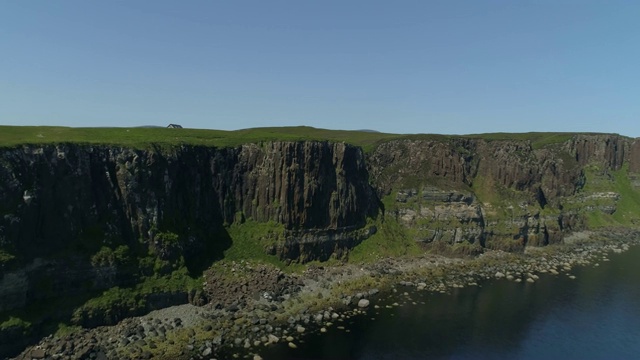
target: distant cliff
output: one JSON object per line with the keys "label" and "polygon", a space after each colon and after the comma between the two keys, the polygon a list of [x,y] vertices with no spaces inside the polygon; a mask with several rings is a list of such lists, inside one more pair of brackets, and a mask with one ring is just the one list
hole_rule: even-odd
{"label": "distant cliff", "polygon": [[[460,138],[432,140],[394,140],[378,146],[368,158],[372,181],[380,197],[389,197],[386,216],[395,218],[407,228],[414,239],[425,243],[442,242],[449,244],[478,244],[480,248],[491,248],[517,251],[528,245],[536,246],[561,242],[564,236],[573,231],[587,228],[590,220],[613,220],[607,216],[616,213],[621,188],[627,183],[630,193],[624,194],[624,201],[638,205],[638,183],[632,184],[640,159],[640,141],[613,135],[575,135],[565,141],[539,146],[527,140],[495,140]],[[636,209],[622,224],[639,224],[640,209]]]}
{"label": "distant cliff", "polygon": [[[384,139],[365,149],[339,141],[256,141],[235,146],[175,145],[136,147],[71,143],[12,146],[0,149],[0,317],[7,324],[11,312],[49,302],[64,294],[78,299],[77,307],[106,288],[132,286],[146,278],[164,276],[185,267],[195,275],[224,257],[228,250],[248,244],[266,255],[289,262],[348,258],[350,250],[393,224],[400,225],[402,239],[426,249],[474,254],[489,249],[521,251],[526,247],[559,243],[571,232],[607,225],[640,226],[640,141],[616,135],[582,134],[533,139],[505,134],[495,137],[397,136]],[[130,315],[132,310],[92,312],[85,309],[74,313],[76,324],[93,326]],[[165,300],[147,301],[137,308],[146,310],[188,300],[198,303],[198,294],[174,292]]]}

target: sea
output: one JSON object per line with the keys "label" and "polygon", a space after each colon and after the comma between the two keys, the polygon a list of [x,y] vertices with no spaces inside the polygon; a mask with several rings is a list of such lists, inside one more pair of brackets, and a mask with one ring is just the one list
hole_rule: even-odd
{"label": "sea", "polygon": [[398,287],[396,292],[373,299],[366,313],[337,322],[324,333],[312,328],[303,338],[297,337],[295,350],[283,343],[261,350],[259,354],[264,359],[543,359],[640,359],[640,247],[634,245],[630,250],[619,254],[611,254],[597,260],[598,266],[591,265],[573,268],[570,273],[575,279],[564,273],[558,275],[544,274],[534,283],[517,283],[505,279],[484,281],[475,286],[457,289],[445,294],[420,291],[407,287]]}

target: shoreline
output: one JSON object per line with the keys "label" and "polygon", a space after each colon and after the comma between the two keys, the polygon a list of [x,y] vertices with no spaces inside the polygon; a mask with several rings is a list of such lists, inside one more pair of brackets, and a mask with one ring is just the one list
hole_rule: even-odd
{"label": "shoreline", "polygon": [[[212,302],[205,306],[181,305],[154,311],[144,316],[126,319],[116,325],[82,330],[61,337],[47,336],[39,344],[26,349],[15,359],[26,359],[51,357],[65,359],[88,357],[99,359],[123,358],[162,359],[210,359],[220,356],[226,357],[260,359],[260,351],[266,346],[283,342],[294,348],[301,336],[328,328],[368,307],[375,307],[378,296],[409,287],[422,291],[446,293],[456,288],[473,286],[490,279],[518,282],[535,282],[540,274],[546,273],[571,277],[571,268],[578,266],[598,266],[601,261],[608,261],[607,253],[627,251],[630,246],[640,244],[640,230],[617,228],[576,233],[565,238],[564,244],[536,248],[528,247],[522,254],[488,250],[474,258],[455,258],[429,254],[407,258],[388,258],[372,264],[344,264],[328,266],[311,265],[303,273],[287,275],[276,269],[250,262],[232,263],[230,272],[222,275],[235,280],[246,275],[251,281],[227,284],[219,280],[214,284],[208,284],[209,290],[232,289],[230,299],[226,303]],[[251,294],[254,282],[272,290]],[[261,284],[261,279],[271,279],[275,284]]]}

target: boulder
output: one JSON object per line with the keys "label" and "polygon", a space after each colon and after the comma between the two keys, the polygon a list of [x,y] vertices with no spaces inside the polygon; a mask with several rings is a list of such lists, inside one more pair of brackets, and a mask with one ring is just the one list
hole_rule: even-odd
{"label": "boulder", "polygon": [[46,353],[44,349],[38,348],[36,348],[32,350],[30,355],[32,359],[43,359],[46,357]]}

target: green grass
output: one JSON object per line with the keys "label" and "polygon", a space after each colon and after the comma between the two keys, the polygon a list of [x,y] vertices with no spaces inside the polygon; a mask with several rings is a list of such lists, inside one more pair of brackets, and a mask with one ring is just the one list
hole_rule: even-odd
{"label": "green grass", "polygon": [[271,141],[286,141],[323,140],[338,142],[347,142],[370,150],[376,144],[381,141],[400,137],[400,135],[355,131],[343,131],[319,129],[308,127],[291,127],[257,128],[232,131],[196,129],[140,128],[80,128],[58,127],[34,127],[0,126],[0,147],[10,147],[28,144],[73,143],[113,145],[119,145],[137,148],[146,148],[153,144],[172,145],[188,144],[221,147],[231,147],[246,143],[257,143]]}
{"label": "green grass", "polygon": [[628,164],[617,171],[613,172],[614,180],[614,191],[621,195],[617,205],[617,210],[612,216],[614,220],[624,225],[631,225],[634,219],[637,221],[640,217],[640,193],[633,188],[628,175]]}
{"label": "green grass", "polygon": [[474,178],[472,185],[472,189],[474,193],[477,197],[480,202],[493,204],[498,205],[501,201],[495,189],[495,185],[493,179],[479,174]]}
{"label": "green grass", "polygon": [[224,252],[224,259],[227,261],[237,261],[250,259],[267,263],[280,267],[284,265],[275,255],[268,255],[266,251],[268,247],[284,241],[284,225],[271,221],[264,223],[254,221],[250,219],[242,223],[235,223],[228,227],[227,231],[232,240],[232,246]]}
{"label": "green grass", "polygon": [[134,288],[128,288],[112,287],[105,291],[100,295],[91,299],[74,311],[72,318],[72,322],[79,325],[83,325],[86,319],[98,318],[103,319],[114,319],[113,313],[118,312],[123,312],[130,316],[135,314],[146,306],[146,299]]}
{"label": "green grass", "polygon": [[612,184],[609,178],[607,177],[605,172],[597,165],[586,165],[584,168],[584,172],[586,180],[584,186],[581,190],[586,193],[595,192],[599,192],[612,191]]}
{"label": "green grass", "polygon": [[190,276],[186,268],[182,267],[168,275],[153,275],[145,278],[139,283],[132,287],[123,288],[119,287],[113,287],[90,299],[76,309],[72,317],[72,322],[79,325],[83,323],[83,319],[95,317],[101,317],[107,319],[113,319],[113,315],[122,312],[128,316],[142,313],[146,308],[147,297],[153,294],[164,293],[176,293],[202,289],[202,277],[194,278]]}
{"label": "green grass", "polygon": [[486,176],[482,174],[478,174],[474,179],[471,187],[473,192],[481,203],[489,203],[496,207],[505,207],[529,200],[531,196],[529,192],[525,191],[521,191],[498,184],[490,176]]}
{"label": "green grass", "polygon": [[26,331],[27,330],[32,326],[31,322],[20,317],[10,316],[8,318],[1,323],[0,324],[0,331],[15,327],[20,328],[21,328]]}
{"label": "green grass", "polygon": [[28,144],[48,144],[75,143],[125,146],[144,149],[154,145],[179,145],[184,144],[223,147],[231,147],[247,143],[256,143],[272,141],[299,141],[310,140],[340,142],[345,142],[361,147],[367,152],[371,151],[380,143],[396,139],[447,141],[456,138],[466,138],[483,139],[488,141],[505,140],[530,140],[534,148],[564,142],[576,134],[568,133],[500,133],[465,135],[409,134],[405,135],[360,131],[320,129],[306,126],[290,127],[271,127],[247,129],[232,131],[197,129],[139,128],[80,128],[41,126],[0,126],[0,147],[13,147]]}
{"label": "green grass", "polygon": [[54,334],[55,336],[60,338],[68,335],[72,335],[82,329],[80,326],[72,325],[70,325],[66,323],[59,323],[56,330]]}
{"label": "green grass", "polygon": [[[619,194],[619,200],[616,202],[607,199],[601,200],[591,200],[586,204],[591,206],[606,205],[616,205],[616,211],[611,215],[597,211],[591,211],[586,213],[587,224],[592,228],[599,228],[620,225],[630,226],[631,225],[638,225],[640,217],[640,192],[634,189],[630,181],[628,174],[628,164],[625,164],[622,168],[616,171],[606,172],[601,170],[598,166],[592,165],[585,167],[586,182],[582,193],[587,194],[601,192],[615,192]],[[586,205],[581,204],[582,208]]]}
{"label": "green grass", "polygon": [[91,257],[91,262],[93,266],[116,266],[124,264],[131,260],[131,257],[129,253],[129,247],[125,245],[119,245],[115,250],[110,248],[111,247],[104,246],[95,254]]}
{"label": "green grass", "polygon": [[351,250],[349,254],[349,261],[357,263],[367,263],[374,262],[385,257],[394,257],[418,255],[423,252],[419,245],[411,238],[404,227],[391,217],[387,217],[383,220],[377,220],[371,224],[377,226],[377,233],[368,238]]}
{"label": "green grass", "polygon": [[332,259],[322,262],[316,260],[303,264],[296,262],[288,264],[280,259],[277,255],[270,255],[267,251],[269,247],[283,243],[285,239],[284,236],[285,229],[283,225],[273,221],[263,223],[249,219],[241,223],[237,222],[227,227],[228,234],[232,240],[232,244],[228,249],[224,251],[224,259],[212,265],[220,271],[225,271],[223,264],[234,261],[238,262],[243,260],[272,265],[288,273],[295,273],[305,270],[308,266],[315,265],[327,265],[336,264],[338,260]]}
{"label": "green grass", "polygon": [[9,252],[1,248],[0,249],[0,268],[1,268],[3,264],[9,263],[11,261],[15,259],[15,256]]}
{"label": "green grass", "polygon": [[586,213],[586,221],[590,229],[595,229],[613,226],[617,223],[611,215],[597,211],[591,211]]}

